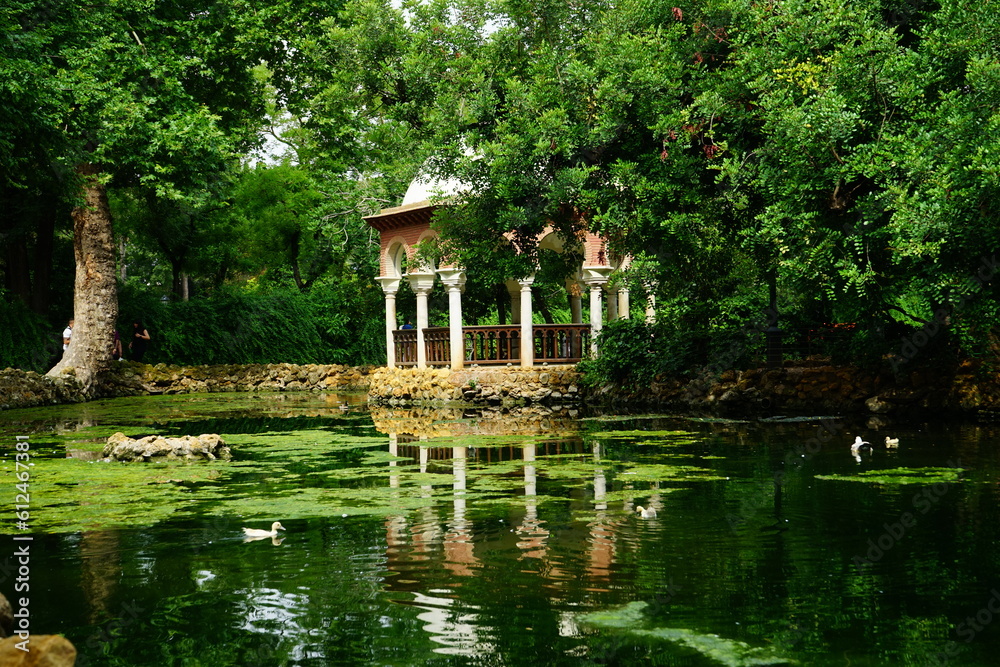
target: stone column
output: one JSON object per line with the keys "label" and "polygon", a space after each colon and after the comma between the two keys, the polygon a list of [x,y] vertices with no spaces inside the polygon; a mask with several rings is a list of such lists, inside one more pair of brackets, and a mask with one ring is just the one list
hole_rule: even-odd
{"label": "stone column", "polygon": [[597,339],[602,327],[602,292],[608,281],[608,277],[612,269],[606,266],[584,267],[583,281],[590,288],[590,313],[591,335],[591,351],[594,356],[598,355]]}
{"label": "stone column", "polygon": [[628,288],[619,288],[618,297],[618,316],[622,319],[630,319],[630,294]]}
{"label": "stone column", "polygon": [[617,320],[619,316],[618,307],[618,292],[617,287],[608,287],[607,294],[607,318],[609,322],[612,321]]}
{"label": "stone column", "polygon": [[426,368],[426,347],[424,337],[424,331],[429,325],[427,298],[433,286],[436,274],[432,271],[424,271],[417,272],[407,272],[407,278],[416,296],[417,318],[416,326],[417,334],[417,368]]}
{"label": "stone column", "polygon": [[534,279],[534,273],[527,278],[517,281],[520,285],[520,307],[521,343],[520,347],[521,367],[526,368],[533,367],[534,361],[533,330],[533,319],[531,287]]}
{"label": "stone column", "polygon": [[396,328],[396,305],[395,300],[401,278],[386,277],[384,276],[376,279],[381,285],[385,296],[385,315],[386,319],[385,328],[387,351],[387,368],[395,368],[395,354],[394,335],[393,333]]}
{"label": "stone column", "polygon": [[464,342],[461,297],[466,281],[466,275],[464,270],[455,268],[444,268],[437,271],[448,292],[449,298],[449,327],[450,361],[452,370],[461,370],[464,366],[465,346]]}

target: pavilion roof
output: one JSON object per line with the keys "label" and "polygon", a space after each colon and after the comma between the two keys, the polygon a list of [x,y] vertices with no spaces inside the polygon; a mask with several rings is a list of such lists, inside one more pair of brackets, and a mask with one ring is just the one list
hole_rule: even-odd
{"label": "pavilion roof", "polygon": [[429,199],[400,206],[386,209],[376,214],[362,218],[371,226],[380,232],[394,230],[413,225],[422,224],[429,224],[433,213],[440,205],[432,204]]}

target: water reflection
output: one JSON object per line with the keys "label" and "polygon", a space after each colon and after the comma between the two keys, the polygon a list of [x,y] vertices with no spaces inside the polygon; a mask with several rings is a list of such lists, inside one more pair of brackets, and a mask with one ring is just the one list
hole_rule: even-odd
{"label": "water reflection", "polygon": [[[219,401],[216,424],[244,434],[243,446],[264,448],[272,431],[293,444],[272,459],[249,460],[179,488],[138,479],[138,485],[180,498],[158,522],[143,528],[37,535],[33,565],[54,595],[39,597],[35,625],[68,634],[91,663],[152,667],[164,664],[258,665],[415,664],[444,660],[452,664],[750,664],[739,647],[769,648],[802,664],[994,664],[1000,642],[995,614],[982,624],[999,584],[1000,428],[976,424],[917,426],[811,420],[748,424],[655,418],[588,421],[564,411],[457,412],[448,410],[376,410],[368,424],[361,404],[346,412],[319,396],[297,402],[258,403],[251,418]],[[254,494],[268,513],[276,503],[289,534],[282,545],[243,545],[240,530]],[[960,462],[962,473],[944,482],[902,485],[887,481],[843,481],[860,474],[954,466]],[[590,626],[580,612],[620,613],[624,608],[647,635]],[[904,443],[895,451],[878,450],[856,465],[849,445],[858,433],[875,443],[892,434]],[[65,501],[82,513],[101,515],[82,482]],[[246,482],[236,476],[248,461],[261,475]],[[816,451],[799,451],[818,434],[825,438]],[[656,519],[641,519],[639,505],[657,510]],[[204,428],[206,420],[163,428]],[[310,450],[320,432],[333,435]],[[275,410],[287,417],[261,419]]]}
{"label": "water reflection", "polygon": [[[431,470],[451,474],[451,507],[442,517],[433,507],[424,507],[411,516],[395,515],[386,520],[387,568],[398,575],[387,579],[387,590],[413,595],[411,603],[425,610],[421,618],[428,621],[424,628],[434,642],[446,645],[435,650],[442,653],[482,652],[486,646],[476,632],[475,613],[453,609],[462,587],[500,554],[525,564],[520,573],[531,579],[518,585],[545,591],[555,604],[577,604],[573,589],[596,595],[610,594],[621,545],[635,544],[633,538],[622,535],[622,529],[631,526],[632,496],[609,503],[607,469],[600,441],[584,442],[575,412],[535,408],[507,411],[457,411],[445,409],[372,409],[375,427],[388,437],[390,488],[400,488],[401,476],[395,473],[409,460],[424,474]],[[539,483],[546,480],[539,470],[539,457],[569,458],[591,470],[589,484],[572,493],[572,503],[589,518],[582,524],[572,519],[554,526],[540,515]],[[467,495],[469,469],[513,463],[519,464],[520,488],[509,488],[514,498],[520,497],[519,512],[510,501],[498,527],[478,525],[467,517],[471,502]],[[543,440],[513,441],[509,444],[434,446],[433,441],[477,436],[545,436]],[[569,614],[560,621],[560,633],[568,637],[577,633]],[[651,493],[646,496],[651,507],[663,507],[656,485],[651,483]],[[423,485],[424,498],[432,498],[433,487]],[[432,597],[425,592],[434,587],[445,592]],[[442,571],[433,567],[439,561]]]}

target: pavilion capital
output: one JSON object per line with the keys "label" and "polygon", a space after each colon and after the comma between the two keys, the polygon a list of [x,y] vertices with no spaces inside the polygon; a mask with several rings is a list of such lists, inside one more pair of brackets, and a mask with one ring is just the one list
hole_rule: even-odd
{"label": "pavilion capital", "polygon": [[465,286],[467,277],[464,269],[458,268],[438,268],[437,274],[441,281],[447,288],[452,289],[457,288],[461,290]]}
{"label": "pavilion capital", "polygon": [[380,284],[384,293],[387,295],[395,295],[398,291],[401,279],[397,277],[384,276],[376,278],[376,279]]}
{"label": "pavilion capital", "polygon": [[605,285],[608,282],[610,274],[614,271],[610,266],[582,266],[582,281],[590,287]]}
{"label": "pavilion capital", "polygon": [[433,271],[421,270],[423,271],[413,271],[407,272],[406,277],[411,287],[415,293],[429,293],[433,288],[437,274]]}

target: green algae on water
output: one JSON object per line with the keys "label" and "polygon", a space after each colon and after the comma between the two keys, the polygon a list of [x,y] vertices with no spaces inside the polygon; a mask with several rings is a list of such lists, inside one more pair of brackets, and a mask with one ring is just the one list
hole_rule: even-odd
{"label": "green algae on water", "polygon": [[962,469],[955,467],[927,467],[923,468],[899,468],[864,472],[851,475],[815,475],[816,479],[831,481],[861,482],[886,485],[923,484],[949,483],[960,481]]}
{"label": "green algae on water", "polygon": [[637,601],[619,607],[598,611],[582,613],[577,618],[580,625],[631,638],[638,643],[656,643],[667,642],[697,653],[713,663],[731,667],[742,667],[772,665],[791,665],[797,662],[779,655],[771,648],[758,648],[741,641],[721,637],[715,634],[700,633],[689,629],[655,626],[645,613],[648,603]]}

